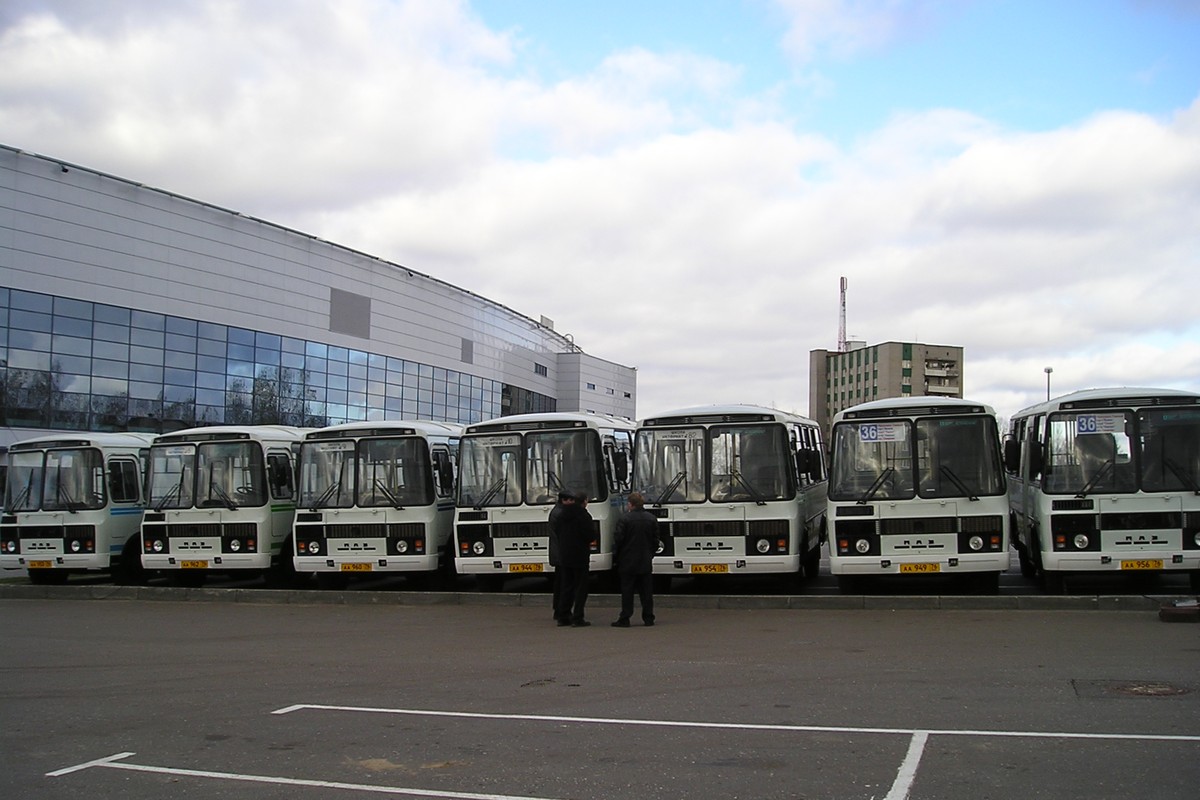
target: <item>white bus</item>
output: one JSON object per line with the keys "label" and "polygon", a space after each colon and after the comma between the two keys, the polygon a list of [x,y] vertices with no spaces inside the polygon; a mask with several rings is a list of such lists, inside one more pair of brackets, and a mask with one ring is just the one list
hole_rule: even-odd
{"label": "white bus", "polygon": [[119,584],[141,582],[139,529],[143,514],[143,482],[152,435],[133,433],[81,433],[33,438],[11,445],[8,452],[9,469],[3,515],[0,519],[0,568],[26,569],[33,584],[65,583],[70,572],[108,570]]}
{"label": "white bus", "polygon": [[321,587],[340,588],[350,576],[402,572],[416,585],[426,587],[432,578],[454,576],[452,536],[454,511],[455,466],[462,427],[456,424],[426,421],[380,421],[337,425],[307,433],[300,450],[298,507],[294,528],[294,562],[297,573],[314,573]]}
{"label": "white bus", "polygon": [[501,587],[505,578],[548,572],[548,516],[562,490],[588,493],[589,511],[595,522],[596,536],[591,545],[590,570],[603,573],[612,569],[612,534],[628,493],[634,422],[615,417],[585,413],[551,412],[507,416],[467,426],[460,444],[458,489],[455,530],[457,572],[474,575],[480,588],[494,591]]}
{"label": "white bus", "polygon": [[824,533],[826,478],[820,426],[812,420],[772,409],[747,405],[718,405],[674,410],[642,421],[636,434],[633,488],[644,495],[647,509],[659,518],[660,549],[654,560],[655,579],[668,584],[671,578],[692,575],[817,575]]}
{"label": "white bus", "polygon": [[1008,505],[997,420],[991,407],[965,399],[937,397],[913,397],[872,401],[846,409],[835,416],[832,432],[828,514],[833,527],[829,540],[830,566],[843,592],[857,591],[865,577],[888,575],[968,575],[975,591],[998,592],[999,575],[1007,569],[1009,540]]}
{"label": "white bus", "polygon": [[1145,388],[1114,388],[1079,391],[1024,409],[1012,417],[1006,450],[1015,545],[1024,576],[1041,575],[1047,592],[1062,592],[1066,575],[1085,573],[1120,573],[1140,575],[1177,571],[1189,573],[1192,591],[1200,591],[1200,395],[1185,391]]}
{"label": "white bus", "polygon": [[147,570],[162,570],[179,585],[201,585],[209,573],[265,572],[282,583],[294,576],[290,538],[295,510],[295,463],[304,430],[284,425],[200,427],[157,436],[151,449],[148,501],[142,529],[142,563]]}

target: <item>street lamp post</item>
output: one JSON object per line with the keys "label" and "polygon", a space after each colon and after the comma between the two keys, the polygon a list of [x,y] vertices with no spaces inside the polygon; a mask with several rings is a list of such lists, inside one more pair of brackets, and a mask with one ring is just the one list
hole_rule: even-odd
{"label": "street lamp post", "polygon": [[1053,371],[1053,367],[1048,366],[1043,369],[1046,375],[1046,400],[1049,401],[1051,397],[1051,374]]}

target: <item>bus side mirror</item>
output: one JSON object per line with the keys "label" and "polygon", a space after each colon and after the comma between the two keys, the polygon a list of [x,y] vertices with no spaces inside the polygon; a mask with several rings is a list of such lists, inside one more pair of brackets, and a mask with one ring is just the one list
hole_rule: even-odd
{"label": "bus side mirror", "polygon": [[612,453],[612,459],[615,478],[618,483],[622,484],[627,483],[629,476],[628,454],[622,450],[617,450]]}
{"label": "bus side mirror", "polygon": [[1020,455],[1020,442],[1013,438],[1009,438],[1004,441],[1004,449],[1003,456],[1005,469],[1010,473],[1016,473],[1019,471]]}
{"label": "bus side mirror", "polygon": [[1035,442],[1030,445],[1029,473],[1030,477],[1040,474],[1049,474],[1049,469],[1048,464],[1046,463],[1044,447],[1040,442]]}

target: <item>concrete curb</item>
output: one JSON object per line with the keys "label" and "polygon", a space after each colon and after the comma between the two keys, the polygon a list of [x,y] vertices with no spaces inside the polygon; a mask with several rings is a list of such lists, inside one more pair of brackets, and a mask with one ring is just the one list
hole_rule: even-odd
{"label": "concrete curb", "polygon": [[[402,591],[343,591],[227,588],[137,587],[96,585],[70,586],[46,586],[0,583],[0,599],[31,600],[55,599],[190,602],[230,602],[251,604],[322,605],[392,605],[415,606],[447,605],[550,608],[551,596],[547,593],[414,592]],[[657,594],[654,603],[660,608],[734,610],[786,609],[812,611],[854,610],[1031,611],[1153,611],[1192,596],[1098,595],[1094,596],[984,595],[940,596],[829,595],[685,595]],[[588,603],[595,608],[619,608],[621,598],[614,594],[592,594]]]}

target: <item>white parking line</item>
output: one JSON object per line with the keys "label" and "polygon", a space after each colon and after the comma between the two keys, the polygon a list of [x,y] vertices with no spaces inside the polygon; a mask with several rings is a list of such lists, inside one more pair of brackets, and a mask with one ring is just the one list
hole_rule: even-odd
{"label": "white parking line", "polygon": [[469,793],[449,791],[313,780],[201,770],[161,767],[128,763],[120,760],[135,754],[126,752],[48,773],[46,777],[57,777],[90,768],[106,768],[140,772],[280,785],[338,789],[371,793],[454,800],[557,800],[553,798],[544,798],[525,795],[511,795],[484,793]]}
{"label": "white parking line", "polygon": [[913,736],[908,750],[891,789],[884,800],[907,800],[928,736],[928,732],[918,731]]}

